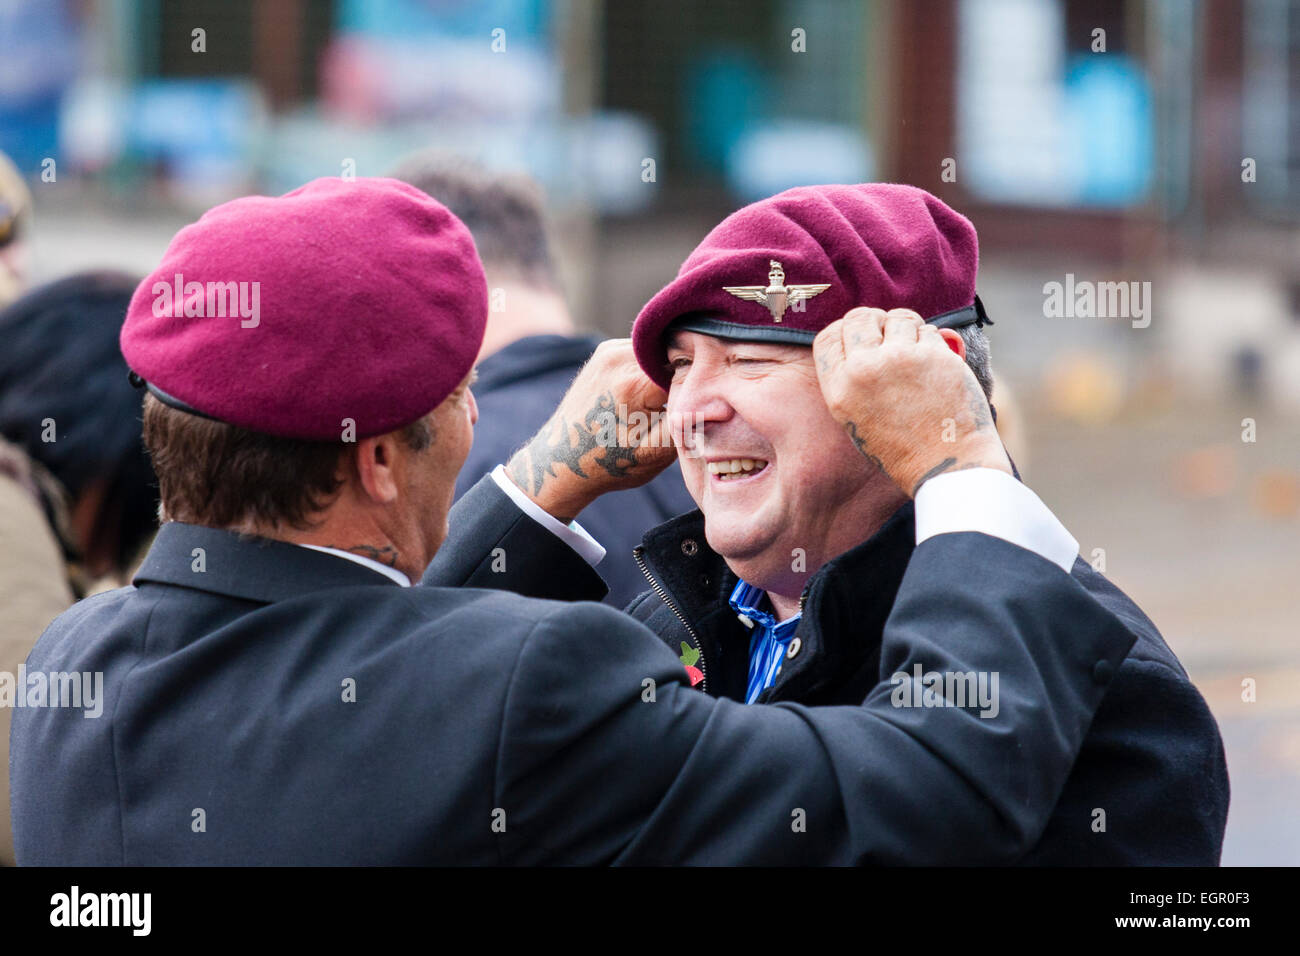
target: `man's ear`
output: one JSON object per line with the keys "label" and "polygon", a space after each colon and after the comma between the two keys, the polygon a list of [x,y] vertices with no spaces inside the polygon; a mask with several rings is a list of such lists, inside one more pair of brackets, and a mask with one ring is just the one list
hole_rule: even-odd
{"label": "man's ear", "polygon": [[395,432],[361,439],[356,445],[354,463],[362,495],[377,504],[389,504],[397,498],[399,486],[396,470],[398,466],[397,437]]}
{"label": "man's ear", "polygon": [[966,349],[964,341],[956,331],[948,328],[943,328],[938,330],[941,336],[950,349],[960,358],[964,361],[966,357]]}

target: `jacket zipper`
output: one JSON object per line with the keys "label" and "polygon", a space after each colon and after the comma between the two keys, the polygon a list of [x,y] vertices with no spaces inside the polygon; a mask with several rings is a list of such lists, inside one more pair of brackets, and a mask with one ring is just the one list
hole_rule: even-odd
{"label": "jacket zipper", "polygon": [[700,690],[707,693],[707,667],[702,642],[694,629],[660,583],[651,572],[643,556],[644,546],[637,546],[633,551],[634,559],[653,590],[661,600],[675,615],[683,625],[694,642],[699,654],[699,669],[701,673]]}

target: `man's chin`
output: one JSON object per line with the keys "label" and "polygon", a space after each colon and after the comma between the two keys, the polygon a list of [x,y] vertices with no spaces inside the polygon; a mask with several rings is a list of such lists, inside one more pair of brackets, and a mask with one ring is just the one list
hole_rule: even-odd
{"label": "man's chin", "polygon": [[730,564],[745,562],[763,554],[769,548],[772,538],[760,528],[752,525],[753,514],[740,516],[718,512],[712,516],[705,514],[706,539],[711,549],[720,555]]}

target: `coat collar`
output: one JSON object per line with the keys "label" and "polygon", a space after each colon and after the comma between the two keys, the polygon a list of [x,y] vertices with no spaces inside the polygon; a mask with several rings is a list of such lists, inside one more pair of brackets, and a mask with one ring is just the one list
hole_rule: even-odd
{"label": "coat collar", "polygon": [[[836,686],[878,666],[879,640],[915,544],[914,506],[910,500],[900,507],[870,539],[829,561],[812,576],[805,590],[804,609],[795,635],[802,641],[799,653],[784,664],[778,682],[759,700],[792,699],[813,703],[819,695],[833,694]],[[698,509],[653,528],[643,539],[643,557],[682,615],[699,634],[704,654],[717,656],[716,642],[747,637],[727,600],[739,579],[705,541],[703,515]],[[721,675],[709,675],[715,694],[732,684]],[[725,655],[733,663],[739,655]]]}
{"label": "coat collar", "polygon": [[827,562],[810,580],[806,589],[803,619],[796,633],[805,643],[804,653],[785,663],[781,683],[773,688],[772,698],[817,702],[822,694],[833,693],[837,685],[860,683],[855,677],[865,669],[872,673],[871,685],[879,662],[880,640],[915,545],[914,505],[909,499],[867,541]]}
{"label": "coat collar", "polygon": [[138,585],[147,582],[180,586],[262,603],[270,603],[312,592],[359,585],[399,586],[395,581],[362,565],[337,556],[287,543],[194,524],[168,522],[162,526],[132,583]]}

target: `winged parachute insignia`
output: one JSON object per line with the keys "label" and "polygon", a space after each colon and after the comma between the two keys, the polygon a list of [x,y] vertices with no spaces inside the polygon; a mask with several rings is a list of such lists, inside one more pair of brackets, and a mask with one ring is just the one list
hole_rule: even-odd
{"label": "winged parachute insignia", "polygon": [[770,259],[769,286],[753,286],[723,287],[724,291],[744,300],[757,302],[767,307],[775,322],[780,323],[787,308],[795,303],[810,299],[829,288],[830,283],[785,285],[785,275],[781,262]]}

